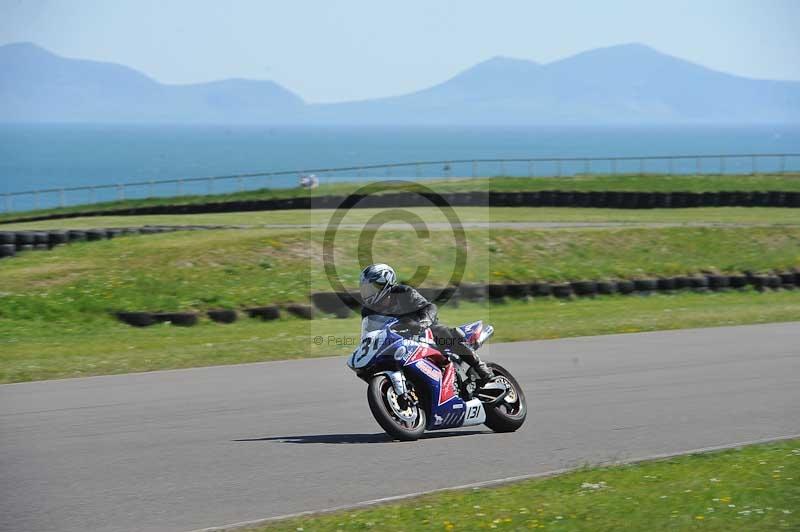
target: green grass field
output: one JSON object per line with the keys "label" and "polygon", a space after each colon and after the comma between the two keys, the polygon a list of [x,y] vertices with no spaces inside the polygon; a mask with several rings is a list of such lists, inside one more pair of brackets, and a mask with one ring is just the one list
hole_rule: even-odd
{"label": "green grass field", "polygon": [[616,467],[589,467],[556,477],[530,480],[500,487],[453,491],[423,496],[398,503],[278,522],[250,530],[267,531],[300,531],[379,530],[383,531],[462,530],[516,530],[547,529],[565,531],[635,530],[648,531],[698,530],[721,531],[767,531],[800,529],[800,440],[788,440],[718,452],[698,454]]}
{"label": "green grass field", "polygon": [[[496,223],[500,222],[557,223],[562,222],[652,224],[735,224],[800,225],[800,209],[728,207],[679,209],[653,209],[641,210],[619,209],[563,208],[459,207],[454,210],[461,222]],[[0,225],[0,231],[24,230],[107,228],[152,225],[185,226],[198,225],[327,225],[335,210],[320,209],[309,211],[274,211],[219,213],[184,215],[99,216],[17,223]],[[438,208],[415,207],[402,210],[417,215],[427,223],[447,223],[447,218]],[[351,224],[366,223],[384,209],[353,209],[343,218],[342,223]]]}
{"label": "green grass field", "polygon": [[[506,177],[458,178],[443,180],[424,180],[419,182],[439,193],[494,190],[499,191],[567,190],[578,191],[682,191],[695,192],[718,191],[760,191],[769,190],[800,191],[800,174],[764,175],[694,175],[672,176],[656,174],[634,175],[606,175],[598,174],[585,176],[543,177]],[[342,176],[341,182],[323,185],[312,191],[297,189],[263,189],[233,193],[162,198],[131,199],[94,204],[90,206],[82,205],[22,212],[0,214],[0,221],[50,214],[108,210],[155,205],[171,205],[229,201],[344,194],[352,193],[364,184],[349,182]]]}
{"label": "green grass field", "polygon": [[[0,319],[0,383],[252,362],[349,354],[360,330],[360,319],[354,316],[348,319],[327,318],[308,321],[290,317],[271,322],[262,322],[245,317],[233,324],[223,325],[204,320],[194,327],[183,328],[165,324],[140,329],[121,324],[106,316],[94,318],[71,315],[63,318],[32,317],[28,319]],[[566,302],[550,299],[490,305],[474,303],[443,307],[440,315],[444,323],[456,324],[482,319],[496,326],[496,342],[674,329],[800,320],[800,291],[765,292],[744,291],[708,294],[683,293],[672,295],[630,296],[608,296]],[[321,343],[313,342],[319,335]]]}
{"label": "green grass field", "polygon": [[[322,268],[323,233],[318,230],[230,229],[125,237],[107,241],[77,243],[47,252],[31,252],[0,262],[0,319],[45,319],[78,320],[105,319],[111,310],[199,310],[306,301],[310,292],[332,290]],[[468,229],[465,282],[518,282],[640,277],[701,272],[727,272],[785,270],[800,266],[800,227],[659,228],[569,229],[562,230]],[[375,260],[396,264],[401,279],[410,279],[417,266],[440,265],[431,269],[427,286],[443,286],[449,281],[456,255],[456,244],[449,230],[431,231],[429,239],[419,239],[413,231],[380,230],[375,233],[380,245]],[[359,232],[343,229],[334,240],[336,266],[345,287],[356,288],[360,264]]]}

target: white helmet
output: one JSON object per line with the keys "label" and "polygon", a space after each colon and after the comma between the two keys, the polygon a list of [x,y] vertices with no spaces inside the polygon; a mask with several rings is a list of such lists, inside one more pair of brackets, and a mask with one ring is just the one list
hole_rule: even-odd
{"label": "white helmet", "polygon": [[386,297],[386,296],[397,283],[395,271],[389,266],[385,264],[372,264],[364,269],[361,273],[360,278],[360,292],[363,302],[367,305],[375,305]]}

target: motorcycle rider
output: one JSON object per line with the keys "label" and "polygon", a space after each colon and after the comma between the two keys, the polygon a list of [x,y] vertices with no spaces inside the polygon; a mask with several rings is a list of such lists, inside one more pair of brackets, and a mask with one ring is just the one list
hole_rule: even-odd
{"label": "motorcycle rider", "polygon": [[392,316],[422,329],[429,327],[438,346],[447,346],[466,363],[476,371],[481,381],[487,381],[494,376],[492,370],[482,361],[471,347],[464,343],[464,337],[459,329],[447,327],[438,323],[438,310],[436,305],[430,302],[412,287],[397,283],[395,271],[388,265],[379,263],[367,266],[360,274],[360,293],[363,301],[362,312],[362,319],[374,315]]}

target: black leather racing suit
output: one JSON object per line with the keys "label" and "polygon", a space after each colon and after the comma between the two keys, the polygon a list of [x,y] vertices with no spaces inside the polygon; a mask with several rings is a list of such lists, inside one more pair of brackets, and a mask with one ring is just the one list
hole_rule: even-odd
{"label": "black leather racing suit", "polygon": [[405,285],[395,285],[389,294],[376,304],[362,307],[362,319],[376,314],[396,317],[401,320],[410,322],[417,327],[428,323],[436,344],[442,349],[448,347],[465,362],[472,367],[477,367],[480,360],[474,351],[462,342],[463,337],[458,329],[448,327],[438,323],[438,310],[436,305],[430,302],[412,287]]}

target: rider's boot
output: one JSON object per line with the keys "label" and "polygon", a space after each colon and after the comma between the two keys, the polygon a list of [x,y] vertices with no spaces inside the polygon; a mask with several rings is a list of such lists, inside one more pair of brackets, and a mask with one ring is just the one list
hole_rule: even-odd
{"label": "rider's boot", "polygon": [[465,362],[476,371],[481,382],[488,381],[494,377],[494,373],[488,365],[480,359],[476,352],[470,347],[462,342],[457,342],[454,347],[457,355]]}

